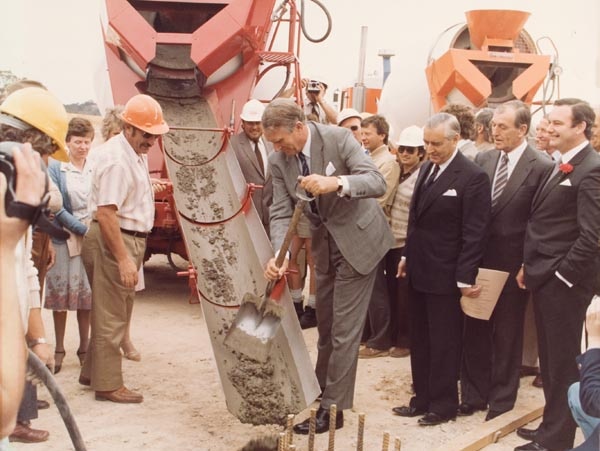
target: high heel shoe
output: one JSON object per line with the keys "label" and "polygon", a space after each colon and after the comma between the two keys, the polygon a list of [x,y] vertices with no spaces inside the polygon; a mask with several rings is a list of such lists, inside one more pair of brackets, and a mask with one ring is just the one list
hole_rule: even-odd
{"label": "high heel shoe", "polygon": [[78,350],[77,352],[77,356],[78,356],[80,362],[80,366],[83,366],[85,360],[86,352],[87,351],[82,351]]}
{"label": "high heel shoe", "polygon": [[54,374],[58,374],[60,371],[62,367],[62,363],[66,353],[63,349],[63,351],[55,351],[54,356],[55,363],[54,370]]}

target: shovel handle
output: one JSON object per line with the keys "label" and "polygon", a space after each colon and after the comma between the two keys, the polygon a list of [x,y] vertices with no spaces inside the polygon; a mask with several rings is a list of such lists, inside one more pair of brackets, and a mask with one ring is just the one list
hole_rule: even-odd
{"label": "shovel handle", "polygon": [[305,201],[300,199],[296,203],[292,217],[282,244],[280,248],[276,259],[275,264],[279,269],[284,261],[290,245],[298,223],[300,219],[302,212],[304,208]]}

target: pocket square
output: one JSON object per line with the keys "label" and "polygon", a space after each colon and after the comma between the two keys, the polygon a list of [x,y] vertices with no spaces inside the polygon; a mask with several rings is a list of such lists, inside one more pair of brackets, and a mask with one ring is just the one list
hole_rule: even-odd
{"label": "pocket square", "polygon": [[326,167],[325,172],[326,176],[330,176],[335,173],[336,169],[332,162],[329,162]]}
{"label": "pocket square", "polygon": [[572,186],[572,185],[569,179],[566,179],[559,184],[561,186]]}
{"label": "pocket square", "polygon": [[457,197],[457,193],[455,189],[450,189],[443,193],[443,196]]}

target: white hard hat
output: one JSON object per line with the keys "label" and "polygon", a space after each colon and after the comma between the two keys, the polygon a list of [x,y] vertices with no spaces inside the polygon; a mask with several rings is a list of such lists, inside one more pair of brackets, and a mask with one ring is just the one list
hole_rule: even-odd
{"label": "white hard hat", "polygon": [[264,111],[265,107],[260,101],[255,99],[252,99],[244,104],[240,117],[243,120],[247,122],[260,122]]}
{"label": "white hard hat", "polygon": [[361,119],[360,113],[356,110],[352,108],[345,108],[338,113],[337,120],[337,124],[339,125],[347,119],[355,117],[359,119]]}
{"label": "white hard hat", "polygon": [[399,146],[416,147],[420,147],[424,146],[423,137],[423,128],[413,125],[406,128],[401,132],[397,145]]}

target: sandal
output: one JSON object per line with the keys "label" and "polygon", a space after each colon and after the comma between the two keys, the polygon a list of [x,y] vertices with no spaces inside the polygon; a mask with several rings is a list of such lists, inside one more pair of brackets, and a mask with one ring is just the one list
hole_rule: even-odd
{"label": "sandal", "polygon": [[87,351],[82,351],[78,350],[77,352],[77,356],[78,356],[80,362],[80,366],[83,366],[85,360],[86,352]]}
{"label": "sandal", "polygon": [[54,374],[58,374],[60,371],[62,367],[62,363],[66,353],[63,349],[63,351],[55,351],[54,356],[55,363],[54,368]]}
{"label": "sandal", "polygon": [[130,346],[130,350],[126,351],[124,346],[120,346],[123,352],[124,357],[129,360],[136,361],[138,362],[141,361],[141,354],[135,348],[131,343]]}

